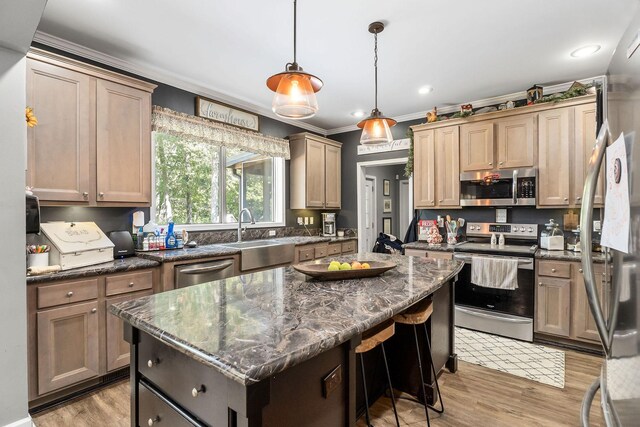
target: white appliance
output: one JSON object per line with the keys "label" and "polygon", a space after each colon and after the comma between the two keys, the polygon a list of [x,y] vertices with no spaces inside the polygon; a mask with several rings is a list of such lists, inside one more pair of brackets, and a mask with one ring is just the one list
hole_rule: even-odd
{"label": "white appliance", "polygon": [[49,261],[51,265],[60,265],[61,269],[65,270],[113,261],[113,249],[114,245],[94,222],[60,222],[41,223],[41,229],[51,248]]}

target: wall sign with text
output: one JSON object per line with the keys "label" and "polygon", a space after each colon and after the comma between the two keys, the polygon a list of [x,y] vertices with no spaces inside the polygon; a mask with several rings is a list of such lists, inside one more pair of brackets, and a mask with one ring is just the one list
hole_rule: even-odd
{"label": "wall sign with text", "polygon": [[406,139],[395,140],[389,143],[378,144],[372,145],[358,145],[357,149],[358,155],[370,154],[374,153],[394,151],[405,150],[409,149],[410,145],[410,138],[404,138]]}
{"label": "wall sign with text", "polygon": [[238,109],[229,105],[198,96],[196,98],[196,116],[205,118],[257,132],[259,131],[259,116],[244,110]]}

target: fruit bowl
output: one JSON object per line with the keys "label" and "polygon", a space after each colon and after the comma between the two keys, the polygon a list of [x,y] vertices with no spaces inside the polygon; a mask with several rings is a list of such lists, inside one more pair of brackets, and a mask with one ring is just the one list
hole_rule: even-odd
{"label": "fruit bowl", "polygon": [[328,271],[330,263],[326,262],[320,263],[314,263],[296,264],[291,266],[296,270],[306,275],[318,280],[343,280],[373,277],[377,276],[396,267],[396,264],[388,261],[361,261],[362,264],[367,263],[371,267],[367,269],[355,269]]}

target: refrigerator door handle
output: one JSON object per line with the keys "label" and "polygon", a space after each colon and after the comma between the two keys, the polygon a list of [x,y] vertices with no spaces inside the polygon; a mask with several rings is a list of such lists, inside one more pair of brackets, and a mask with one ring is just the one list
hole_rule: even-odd
{"label": "refrigerator door handle", "polygon": [[608,121],[606,119],[600,130],[589,161],[589,166],[584,187],[580,218],[580,242],[582,254],[582,265],[587,299],[596,324],[605,354],[609,354],[611,345],[612,335],[606,322],[596,287],[596,281],[593,266],[593,260],[591,248],[592,238],[593,202],[600,170],[603,162],[606,149],[610,136]]}
{"label": "refrigerator door handle", "polygon": [[600,388],[600,377],[598,377],[590,386],[583,398],[581,409],[581,415],[580,413],[581,423],[582,427],[590,427],[590,410],[596,393]]}

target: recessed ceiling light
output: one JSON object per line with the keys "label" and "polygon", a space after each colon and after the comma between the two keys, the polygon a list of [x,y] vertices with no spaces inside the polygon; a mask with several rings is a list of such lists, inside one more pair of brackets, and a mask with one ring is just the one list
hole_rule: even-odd
{"label": "recessed ceiling light", "polygon": [[361,110],[358,110],[351,113],[352,116],[358,118],[364,117],[365,113],[365,112]]}
{"label": "recessed ceiling light", "polygon": [[433,91],[433,87],[429,86],[424,86],[420,88],[419,87],[418,93],[422,95],[427,94]]}
{"label": "recessed ceiling light", "polygon": [[599,45],[589,45],[577,49],[573,51],[570,55],[577,58],[589,56],[595,53],[600,50],[601,46]]}

